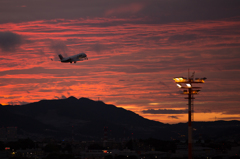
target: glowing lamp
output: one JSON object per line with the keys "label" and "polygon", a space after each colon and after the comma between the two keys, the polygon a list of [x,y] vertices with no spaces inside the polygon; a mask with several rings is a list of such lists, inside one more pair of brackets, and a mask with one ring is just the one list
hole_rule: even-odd
{"label": "glowing lamp", "polygon": [[180,88],[183,87],[179,84],[176,85]]}

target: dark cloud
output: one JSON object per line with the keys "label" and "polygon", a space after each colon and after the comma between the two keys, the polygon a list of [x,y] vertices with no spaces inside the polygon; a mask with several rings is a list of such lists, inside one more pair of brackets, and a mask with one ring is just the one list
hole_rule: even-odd
{"label": "dark cloud", "polygon": [[[39,74],[49,74],[54,75],[58,77],[62,77],[71,76],[74,74],[75,76],[77,71],[78,73],[79,69],[46,69],[42,67],[32,67],[34,68],[14,70],[0,71],[0,76],[9,75],[26,74],[32,74],[30,75]],[[86,73],[85,74],[83,70],[81,73],[82,76],[86,75],[87,72],[88,75],[88,73],[86,68]]]}
{"label": "dark cloud", "polygon": [[45,89],[40,89],[37,91],[42,92],[53,92],[53,90]]}
{"label": "dark cloud", "polygon": [[24,105],[28,104],[28,102],[22,101],[12,101],[7,103],[9,104],[7,105]]}
{"label": "dark cloud", "polygon": [[165,0],[157,1],[151,0],[146,4],[148,4],[142,12],[151,17],[158,18],[158,23],[165,23],[190,21],[209,20],[213,20],[232,17],[239,16],[240,14],[239,8],[240,4],[240,1],[236,0],[225,1],[223,0],[217,1],[219,0],[204,0],[200,1],[180,0],[182,1],[176,0],[170,0],[172,1]]}
{"label": "dark cloud", "polygon": [[63,95],[62,94],[61,99],[66,99],[67,97]]}
{"label": "dark cloud", "polygon": [[167,109],[160,109],[156,110],[152,109],[147,109],[149,110],[143,110],[142,112],[146,114],[146,113],[153,114],[184,114],[188,113],[188,110],[187,109],[181,110]]}
{"label": "dark cloud", "polygon": [[[237,109],[233,110],[235,109],[231,110],[230,108],[230,110],[226,110],[221,114],[240,114],[240,110]],[[239,118],[240,118],[240,117],[239,116]]]}
{"label": "dark cloud", "polygon": [[59,99],[66,99],[67,97],[63,95],[61,97],[55,96],[54,97],[54,98]]}
{"label": "dark cloud", "polygon": [[0,32],[0,49],[1,47],[2,51],[7,52],[14,52],[18,46],[20,46],[22,43],[22,37],[18,34],[8,31],[4,32]]}
{"label": "dark cloud", "polygon": [[190,41],[196,40],[198,38],[197,35],[193,34],[184,34],[182,35],[174,35],[170,37],[169,36],[168,42],[169,40],[169,43],[181,42]]}
{"label": "dark cloud", "polygon": [[114,16],[122,18],[131,17],[148,17],[149,23],[165,23],[189,21],[208,20],[214,20],[219,19],[239,16],[240,12],[239,8],[240,4],[240,0],[230,0],[226,1],[222,0],[203,0],[199,1],[181,0],[182,1],[176,0],[163,0],[159,1],[153,0],[123,0],[119,1],[105,0],[91,0],[85,1],[73,0],[69,1],[61,0],[45,0],[37,1],[15,0],[9,1],[1,1],[0,6],[1,14],[6,16],[0,16],[0,23],[15,22],[29,21],[47,19],[74,19],[90,17],[90,18],[95,17]]}
{"label": "dark cloud", "polygon": [[54,96],[55,99],[61,99],[57,96]]}
{"label": "dark cloud", "polygon": [[53,50],[57,55],[61,54],[66,57],[67,56],[69,56],[67,54],[68,48],[66,44],[62,41],[58,40],[59,41],[55,40],[51,40],[50,42],[50,46],[49,46],[51,50]]}
{"label": "dark cloud", "polygon": [[168,116],[168,118],[177,119],[179,119],[178,116]]}
{"label": "dark cloud", "polygon": [[113,16],[120,15],[128,15],[135,14],[139,12],[144,8],[144,4],[142,3],[131,3],[127,5],[125,4],[121,6],[118,6],[115,8],[107,10],[105,13],[106,16],[110,16],[115,15]]}
{"label": "dark cloud", "polygon": [[99,54],[106,50],[108,50],[107,46],[104,45],[99,43],[95,43],[97,44],[92,45],[91,50],[92,50]]}

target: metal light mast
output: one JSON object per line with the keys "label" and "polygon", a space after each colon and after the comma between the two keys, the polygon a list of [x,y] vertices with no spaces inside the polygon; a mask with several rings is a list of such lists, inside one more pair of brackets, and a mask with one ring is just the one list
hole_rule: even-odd
{"label": "metal light mast", "polygon": [[188,159],[192,159],[192,107],[193,103],[192,100],[194,99],[193,95],[198,93],[200,91],[201,87],[193,87],[192,84],[195,83],[205,83],[206,78],[195,78],[194,80],[194,77],[195,71],[192,76],[187,78],[183,77],[179,77],[173,78],[173,79],[179,88],[183,89],[183,94],[187,95],[189,96],[184,99],[188,99]]}

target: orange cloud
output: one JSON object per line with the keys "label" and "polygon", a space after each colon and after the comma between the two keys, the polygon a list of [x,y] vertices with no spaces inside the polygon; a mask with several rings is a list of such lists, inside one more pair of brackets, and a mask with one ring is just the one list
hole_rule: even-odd
{"label": "orange cloud", "polygon": [[[88,97],[95,100],[99,98],[109,104],[114,104],[133,111],[147,118],[169,123],[187,121],[185,114],[164,114],[158,115],[141,112],[148,109],[161,110],[185,110],[187,102],[184,95],[180,95],[180,91],[171,78],[178,76],[187,76],[187,68],[196,71],[196,77],[208,77],[206,83],[202,85],[203,89],[196,98],[195,103],[196,114],[205,113],[204,118],[196,116],[195,120],[212,120],[213,116],[224,118],[237,117],[235,113],[239,105],[240,76],[239,71],[239,41],[240,37],[239,30],[240,22],[232,20],[186,22],[167,24],[152,24],[145,18],[126,19],[110,18],[89,18],[69,20],[64,19],[33,21],[29,22],[1,24],[1,32],[10,31],[24,38],[26,42],[17,47],[16,51],[5,54],[1,51],[0,58],[1,64],[0,79],[1,87],[0,98],[2,103],[12,103],[35,102],[39,100],[73,96],[78,97]],[[57,53],[65,53],[70,56],[80,52],[86,52],[90,60],[71,64],[63,64],[58,61]],[[50,61],[51,57],[57,61]]]}

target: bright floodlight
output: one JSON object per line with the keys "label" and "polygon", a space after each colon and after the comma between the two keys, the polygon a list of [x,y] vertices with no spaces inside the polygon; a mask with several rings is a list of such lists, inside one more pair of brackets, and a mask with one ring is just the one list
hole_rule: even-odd
{"label": "bright floodlight", "polygon": [[186,84],[188,88],[191,88],[191,84]]}
{"label": "bright floodlight", "polygon": [[180,88],[183,87],[179,84],[176,85]]}

